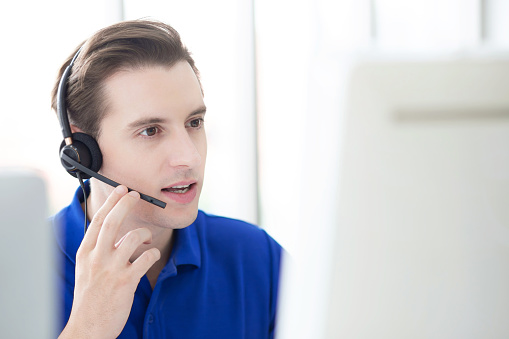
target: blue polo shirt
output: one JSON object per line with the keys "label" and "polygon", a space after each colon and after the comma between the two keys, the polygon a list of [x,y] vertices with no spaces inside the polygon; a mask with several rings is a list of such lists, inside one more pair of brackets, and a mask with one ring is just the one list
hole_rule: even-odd
{"label": "blue polo shirt", "polygon": [[[273,338],[275,322],[281,248],[265,231],[253,225],[241,221],[209,215],[199,210],[197,219],[188,227],[174,231],[175,242],[169,260],[162,271],[153,290],[146,276],[142,278],[135,293],[134,300],[130,315],[119,338],[219,338],[223,339],[242,338]],[[79,187],[71,204],[53,217],[53,226],[59,249],[59,256],[64,264],[58,278],[59,295],[62,308],[62,329],[68,321],[72,305],[75,279],[75,256],[83,237],[84,214],[81,205],[83,194]]]}

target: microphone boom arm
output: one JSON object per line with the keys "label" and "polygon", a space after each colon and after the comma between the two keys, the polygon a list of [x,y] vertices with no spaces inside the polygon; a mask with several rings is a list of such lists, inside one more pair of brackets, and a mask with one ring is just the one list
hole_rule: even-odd
{"label": "microphone boom arm", "polygon": [[[61,158],[72,165],[78,170],[105,183],[113,187],[119,186],[120,184],[89,169],[73,159],[69,156],[63,152],[61,154]],[[148,195],[138,192],[140,194],[140,198],[152,204],[164,209],[166,207],[166,203],[162,201]],[[128,187],[128,191],[132,191],[134,190]]]}

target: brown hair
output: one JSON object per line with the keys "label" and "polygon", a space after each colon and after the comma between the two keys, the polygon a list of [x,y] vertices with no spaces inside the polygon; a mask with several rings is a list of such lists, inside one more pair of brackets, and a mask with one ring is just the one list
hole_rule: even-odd
{"label": "brown hair", "polygon": [[179,61],[187,61],[192,68],[199,81],[199,74],[190,53],[183,44],[177,31],[170,26],[161,22],[144,20],[135,20],[118,23],[100,30],[89,39],[76,48],[60,69],[52,94],[52,108],[56,111],[56,97],[58,85],[63,72],[79,49],[83,47],[73,66],[67,85],[66,105],[70,122],[84,132],[97,139],[100,133],[100,122],[107,108],[103,90],[104,80],[121,70],[130,70],[150,66],[164,66],[171,67]]}

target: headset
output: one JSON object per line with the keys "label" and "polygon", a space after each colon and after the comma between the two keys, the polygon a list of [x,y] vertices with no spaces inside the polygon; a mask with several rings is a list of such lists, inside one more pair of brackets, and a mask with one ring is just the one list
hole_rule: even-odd
{"label": "headset", "polygon": [[[80,53],[83,46],[76,53],[62,74],[57,91],[57,114],[64,139],[60,146],[60,159],[63,166],[69,174],[79,179],[85,196],[85,233],[87,228],[86,215],[86,204],[87,198],[83,183],[83,179],[87,179],[93,177],[111,186],[116,187],[120,184],[99,174],[98,172],[102,164],[102,154],[96,140],[90,135],[83,133],[72,133],[68,117],[66,102],[67,83],[75,61]],[[164,209],[166,207],[166,203],[148,195],[138,192],[141,199]],[[129,187],[127,191],[133,191]]]}

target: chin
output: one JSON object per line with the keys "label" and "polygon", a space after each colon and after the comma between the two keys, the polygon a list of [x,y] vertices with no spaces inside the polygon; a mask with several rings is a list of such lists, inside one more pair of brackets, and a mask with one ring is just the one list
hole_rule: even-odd
{"label": "chin", "polygon": [[196,207],[193,211],[187,211],[186,213],[182,213],[177,215],[168,217],[166,220],[168,223],[168,218],[170,221],[170,227],[173,229],[181,229],[187,227],[193,223],[196,219],[197,218],[198,210]]}
{"label": "chin", "polygon": [[168,206],[164,209],[154,206],[148,206],[148,208],[143,208],[143,211],[138,211],[138,214],[142,223],[157,227],[175,229],[182,229],[192,224],[196,220],[198,212],[198,206],[187,206],[184,208],[175,209]]}

